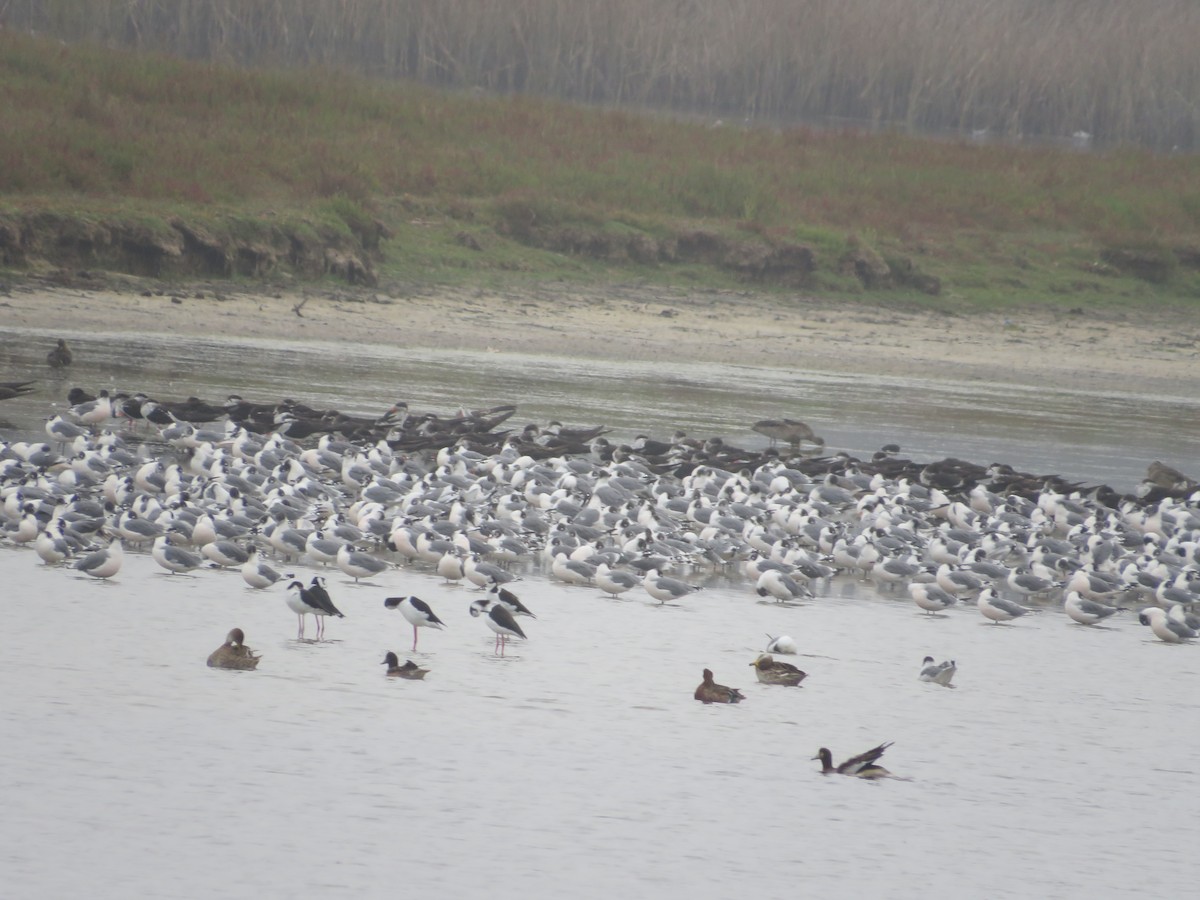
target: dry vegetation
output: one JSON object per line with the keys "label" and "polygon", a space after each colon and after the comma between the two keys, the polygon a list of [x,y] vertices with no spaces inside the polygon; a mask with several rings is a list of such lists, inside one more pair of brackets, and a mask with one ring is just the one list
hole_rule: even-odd
{"label": "dry vegetation", "polygon": [[1066,149],[934,140],[848,130],[716,128],[515,95],[497,97],[319,70],[250,70],[25,37],[0,32],[0,262],[22,268],[38,261],[125,266],[150,274],[269,274],[284,266],[308,274],[330,272],[370,282],[379,274],[411,280],[482,280],[500,273],[594,278],[592,260],[639,277],[764,282],[839,295],[879,289],[937,292],[989,304],[1009,296],[1105,297],[1200,297],[1200,159],[1138,150],[1083,154]]}
{"label": "dry vegetation", "polygon": [[0,4],[9,27],[216,62],[254,65],[347,67],[370,75],[411,78],[440,85],[533,93],[592,103],[642,104],[782,122],[814,120],[907,129],[1067,140],[1078,131],[1093,135],[1100,144],[1135,143],[1161,150],[1195,150],[1200,136],[1200,4],[1190,0],[630,0],[175,0],[46,0]]}

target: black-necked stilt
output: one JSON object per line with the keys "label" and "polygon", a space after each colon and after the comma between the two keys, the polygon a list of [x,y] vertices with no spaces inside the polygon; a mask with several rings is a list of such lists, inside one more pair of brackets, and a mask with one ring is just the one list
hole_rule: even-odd
{"label": "black-necked stilt", "polygon": [[519,637],[525,640],[526,636],[507,607],[501,603],[488,600],[479,600],[470,605],[470,614],[475,617],[483,617],[485,625],[495,633],[494,651],[503,656],[505,652],[508,637]]}
{"label": "black-necked stilt", "polygon": [[288,607],[298,615],[299,624],[298,631],[298,639],[303,639],[305,631],[304,615],[313,615],[317,624],[317,633],[316,640],[321,640],[324,632],[323,619],[330,615],[345,617],[334,605],[319,577],[314,576],[311,586],[307,588],[298,581],[292,581],[288,586],[286,600]]}
{"label": "black-necked stilt", "polygon": [[445,623],[437,616],[426,602],[414,596],[392,597],[385,599],[384,604],[386,608],[399,610],[403,616],[413,627],[414,640],[412,649],[416,651],[418,638],[418,627],[424,627],[445,628]]}
{"label": "black-necked stilt", "polygon": [[491,590],[491,593],[495,594],[497,601],[511,612],[514,616],[523,615],[533,618],[537,618],[522,602],[515,594],[499,585],[494,585]]}

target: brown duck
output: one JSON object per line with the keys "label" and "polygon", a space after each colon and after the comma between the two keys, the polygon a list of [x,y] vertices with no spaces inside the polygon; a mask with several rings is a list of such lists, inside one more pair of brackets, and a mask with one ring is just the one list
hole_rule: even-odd
{"label": "brown duck", "polygon": [[254,670],[257,666],[261,657],[244,644],[244,632],[239,628],[234,628],[227,635],[226,642],[210,654],[207,661],[209,667],[240,670]]}
{"label": "brown duck", "polygon": [[703,672],[703,682],[695,689],[694,698],[706,704],[715,703],[736,703],[745,699],[740,690],[715,683],[713,673],[707,667]]}
{"label": "brown duck", "polygon": [[773,656],[768,653],[761,653],[750,665],[755,667],[758,680],[762,683],[787,686],[799,686],[806,677],[806,673],[794,665],[784,662],[774,660]]}

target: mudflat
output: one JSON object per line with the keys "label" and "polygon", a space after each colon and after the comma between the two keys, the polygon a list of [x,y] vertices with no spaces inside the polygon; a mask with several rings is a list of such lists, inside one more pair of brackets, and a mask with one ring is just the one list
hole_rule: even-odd
{"label": "mudflat", "polygon": [[138,288],[86,290],[31,283],[13,285],[0,301],[0,326],[44,330],[189,334],[381,344],[409,348],[512,352],[589,358],[729,363],[837,373],[1051,385],[1061,388],[1189,395],[1200,383],[1200,316],[1135,307],[1125,311],[1029,307],[997,314],[863,301],[831,301],[812,297],[615,285],[599,289],[547,284],[506,291],[443,289],[381,292],[310,288],[286,291],[248,287],[199,285],[163,293]]}

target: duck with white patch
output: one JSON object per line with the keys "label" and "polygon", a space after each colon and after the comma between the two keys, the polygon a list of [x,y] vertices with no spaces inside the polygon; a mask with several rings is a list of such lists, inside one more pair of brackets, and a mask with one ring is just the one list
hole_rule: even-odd
{"label": "duck with white patch", "polygon": [[800,686],[802,681],[807,677],[807,673],[792,664],[775,660],[770,653],[761,653],[750,665],[755,668],[758,681],[764,684],[786,686]]}
{"label": "duck with white patch", "polygon": [[419,666],[411,660],[407,660],[405,664],[401,666],[397,655],[389,650],[381,664],[389,666],[385,674],[390,677],[396,677],[409,680],[423,680],[429,670]]}

